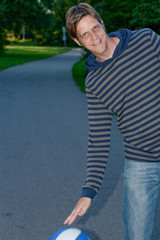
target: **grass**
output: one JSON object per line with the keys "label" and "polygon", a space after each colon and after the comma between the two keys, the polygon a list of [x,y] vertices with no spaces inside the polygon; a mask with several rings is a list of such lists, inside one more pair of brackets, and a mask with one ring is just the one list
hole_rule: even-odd
{"label": "grass", "polygon": [[63,53],[69,50],[70,50],[70,48],[58,47],[48,47],[30,46],[6,46],[4,55],[0,57],[0,71],[16,65],[22,64],[28,62],[41,59],[46,58],[59,54]]}
{"label": "grass", "polygon": [[72,74],[74,79],[76,83],[79,87],[82,92],[85,93],[85,79],[87,74],[87,70],[85,66],[84,67],[85,58],[85,57],[83,58],[79,61],[74,64],[72,70]]}

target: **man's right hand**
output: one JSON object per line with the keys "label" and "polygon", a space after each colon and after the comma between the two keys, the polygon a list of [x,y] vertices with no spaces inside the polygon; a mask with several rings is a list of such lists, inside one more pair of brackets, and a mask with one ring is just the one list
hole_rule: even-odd
{"label": "man's right hand", "polygon": [[78,215],[79,216],[83,216],[86,212],[90,206],[92,201],[93,200],[87,197],[84,197],[80,198],[80,199],[76,205],[74,209],[68,217],[64,222],[64,224],[66,224],[70,225],[74,222]]}

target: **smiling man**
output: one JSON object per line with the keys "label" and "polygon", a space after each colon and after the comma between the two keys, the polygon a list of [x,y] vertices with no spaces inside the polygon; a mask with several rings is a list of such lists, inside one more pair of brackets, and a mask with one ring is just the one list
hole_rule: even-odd
{"label": "smiling man", "polygon": [[123,136],[125,153],[124,187],[123,198],[123,209],[125,228],[125,240],[150,240],[152,235],[154,214],[156,202],[160,185],[160,38],[155,32],[150,29],[143,29],[132,31],[125,28],[107,35],[103,21],[100,16],[93,7],[85,3],[81,3],[77,6],[74,6],[68,10],[66,17],[66,25],[68,32],[71,37],[79,46],[83,46],[91,52],[85,63],[86,67],[90,70],[86,80],[86,94],[88,102],[89,134],[87,161],[87,177],[84,183],[83,188],[82,195],[69,217],[65,220],[64,224],[72,224],[77,216],[83,216],[91,204],[92,200],[96,195],[102,183],[107,163],[110,146],[110,141],[111,123],[113,115],[117,113],[117,119],[118,127]]}
{"label": "smiling man", "polygon": [[81,20],[77,26],[77,35],[74,39],[77,44],[84,47],[92,52],[96,57],[97,61],[102,61],[106,60],[106,57],[110,58],[112,55],[115,48],[119,41],[118,37],[110,38],[106,35],[106,32],[104,26],[103,21],[100,22],[90,15],[85,15]]}

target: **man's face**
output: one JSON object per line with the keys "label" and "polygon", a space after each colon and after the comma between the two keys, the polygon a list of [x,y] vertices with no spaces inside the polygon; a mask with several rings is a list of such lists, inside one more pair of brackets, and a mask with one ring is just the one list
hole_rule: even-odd
{"label": "man's face", "polygon": [[95,18],[90,15],[86,15],[88,16],[84,16],[80,21],[77,26],[77,38],[74,39],[78,45],[82,46],[89,50],[100,60],[102,55],[105,56],[105,54],[107,50],[107,39],[108,39],[103,23],[99,23]]}

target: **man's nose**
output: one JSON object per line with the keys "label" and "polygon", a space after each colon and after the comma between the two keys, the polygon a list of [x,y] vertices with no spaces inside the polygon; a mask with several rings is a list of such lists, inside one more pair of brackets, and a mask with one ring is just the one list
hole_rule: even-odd
{"label": "man's nose", "polygon": [[92,32],[92,39],[95,40],[99,37],[98,36],[95,32]]}

